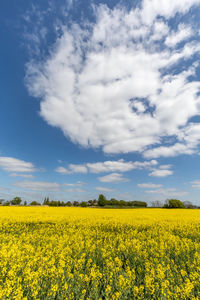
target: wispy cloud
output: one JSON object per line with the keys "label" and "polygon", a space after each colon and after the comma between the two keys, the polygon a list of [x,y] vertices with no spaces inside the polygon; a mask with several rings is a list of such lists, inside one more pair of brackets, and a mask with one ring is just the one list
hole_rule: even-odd
{"label": "wispy cloud", "polygon": [[98,177],[98,180],[101,182],[112,182],[114,183],[125,182],[129,181],[129,179],[124,177],[123,176],[122,174],[118,173],[112,173],[110,174],[102,177]]}
{"label": "wispy cloud", "polygon": [[25,174],[11,173],[10,176],[12,177],[16,177],[29,178],[33,178],[35,177],[31,174]]}
{"label": "wispy cloud", "polygon": [[61,185],[64,186],[72,186],[70,187],[75,186],[81,186],[87,184],[85,182],[79,181],[75,183],[65,183]]}
{"label": "wispy cloud", "polygon": [[162,187],[162,184],[158,184],[148,183],[143,183],[136,185],[140,188],[158,188]]}
{"label": "wispy cloud", "polygon": [[161,165],[158,167],[153,169],[152,171],[149,175],[149,176],[158,177],[165,177],[173,174],[173,171],[169,169],[173,168],[171,167],[173,166],[169,164],[167,165]]}
{"label": "wispy cloud", "polygon": [[158,194],[162,195],[166,197],[179,197],[184,196],[188,193],[185,191],[180,191],[175,188],[165,188],[161,189],[149,190],[145,191],[145,193],[152,194]]}
{"label": "wispy cloud", "polygon": [[158,164],[156,160],[146,161],[138,161],[132,162],[134,161],[125,162],[122,158],[121,160],[115,161],[109,161],[93,163],[87,163],[87,167],[88,167],[91,173],[111,172],[125,172],[130,171],[134,169],[143,169],[152,167]]}
{"label": "wispy cloud", "polygon": [[149,176],[158,177],[165,177],[173,174],[173,171],[171,170],[157,169],[153,171],[149,174]]}
{"label": "wispy cloud", "polygon": [[113,192],[114,190],[115,189],[104,187],[95,187],[96,190],[102,192]]}
{"label": "wispy cloud", "polygon": [[11,172],[24,172],[22,173],[29,172],[34,172],[37,170],[31,162],[27,162],[22,160],[11,157],[5,157],[1,156],[0,159],[0,169],[1,167],[4,171]]}
{"label": "wispy cloud", "polygon": [[191,182],[193,188],[198,188],[199,190],[200,186],[200,180],[195,180]]}
{"label": "wispy cloud", "polygon": [[56,172],[64,175],[65,174],[70,174],[70,172],[65,168],[61,166],[57,168],[56,168],[55,172],[56,170]]}
{"label": "wispy cloud", "polygon": [[68,189],[64,190],[67,192],[74,193],[83,193],[88,192],[84,189],[78,188],[70,188],[72,189]]}
{"label": "wispy cloud", "polygon": [[170,33],[172,34],[166,38],[165,43],[166,45],[170,47],[174,47],[181,42],[191,37],[193,34],[192,28],[189,26],[184,25],[186,24],[180,24],[178,27],[178,31]]}
{"label": "wispy cloud", "polygon": [[55,171],[62,174],[84,173],[88,172],[98,174],[98,173],[115,172],[125,172],[130,171],[134,169],[150,169],[155,166],[159,163],[155,160],[145,161],[138,161],[132,162],[134,161],[129,161],[127,162],[122,159],[121,159],[117,161],[108,161],[92,163],[86,163],[81,165],[79,164],[70,164],[67,168],[61,167],[63,166],[58,167]]}
{"label": "wispy cloud", "polygon": [[63,190],[66,187],[71,187],[71,189],[66,189],[66,191],[72,192],[72,191],[76,192],[85,191],[85,190],[78,188],[81,186],[85,184],[85,183],[80,181],[73,183],[65,183],[61,184],[56,182],[40,181],[33,181],[25,180],[23,181],[17,181],[14,183],[12,184],[15,186],[26,190],[43,191],[49,192],[50,191],[55,191],[59,192]]}
{"label": "wispy cloud", "polygon": [[18,181],[13,184],[14,186],[28,190],[43,191],[59,191],[60,189],[60,184],[56,183],[57,182],[52,182],[34,181]]}
{"label": "wispy cloud", "polygon": [[59,173],[64,175],[65,174],[81,173],[83,173],[83,174],[88,172],[88,170],[86,166],[84,165],[76,164],[78,165],[72,164],[70,164],[68,168],[65,168],[61,166],[56,169],[55,171]]}

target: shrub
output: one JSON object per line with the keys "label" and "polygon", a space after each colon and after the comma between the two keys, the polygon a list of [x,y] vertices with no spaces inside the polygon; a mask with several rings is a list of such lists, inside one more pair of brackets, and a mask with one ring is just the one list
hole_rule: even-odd
{"label": "shrub", "polygon": [[40,203],[36,201],[33,201],[29,204],[33,206],[42,205]]}

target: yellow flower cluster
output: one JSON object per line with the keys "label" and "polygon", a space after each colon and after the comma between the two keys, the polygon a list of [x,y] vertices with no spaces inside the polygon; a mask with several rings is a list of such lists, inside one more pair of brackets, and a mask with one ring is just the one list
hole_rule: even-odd
{"label": "yellow flower cluster", "polygon": [[50,207],[0,207],[0,299],[30,300],[35,299],[76,299],[80,300],[111,299],[200,299],[200,210],[133,209],[114,209]]}

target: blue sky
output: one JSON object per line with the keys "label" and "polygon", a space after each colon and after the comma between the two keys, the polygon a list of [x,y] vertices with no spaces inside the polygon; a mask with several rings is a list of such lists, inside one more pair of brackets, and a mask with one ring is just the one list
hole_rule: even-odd
{"label": "blue sky", "polygon": [[114,197],[127,200],[162,201],[172,197],[191,201],[200,206],[200,185],[200,69],[199,65],[200,39],[199,17],[200,13],[200,0],[183,0],[103,1],[54,0],[34,1],[11,1],[0,1],[0,33],[1,37],[0,58],[0,97],[1,101],[0,120],[0,198],[11,199],[16,195],[29,202],[33,200],[42,201],[45,196],[62,201],[87,200],[97,198],[99,193],[103,193],[109,198]]}

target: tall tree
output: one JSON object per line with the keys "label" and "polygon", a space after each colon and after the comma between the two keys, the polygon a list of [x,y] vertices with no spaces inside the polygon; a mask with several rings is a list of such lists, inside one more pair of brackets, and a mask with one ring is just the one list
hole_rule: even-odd
{"label": "tall tree", "polygon": [[107,203],[106,197],[102,194],[100,194],[98,200],[98,205],[101,206],[105,206]]}

